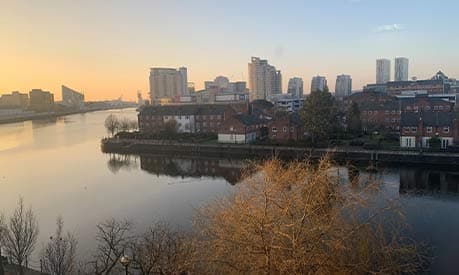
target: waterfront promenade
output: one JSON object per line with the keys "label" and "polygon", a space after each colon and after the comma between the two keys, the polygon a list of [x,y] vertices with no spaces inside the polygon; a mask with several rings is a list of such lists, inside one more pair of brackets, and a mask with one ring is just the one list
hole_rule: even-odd
{"label": "waterfront promenade", "polygon": [[308,148],[300,147],[260,145],[242,144],[215,144],[193,143],[185,143],[173,141],[168,141],[128,139],[112,139],[102,139],[102,151],[109,153],[130,153],[134,154],[151,153],[156,153],[176,155],[196,155],[247,158],[264,158],[275,157],[289,159],[301,159],[305,158],[316,159],[328,154],[336,161],[345,162],[357,162],[369,164],[386,164],[429,165],[451,167],[459,166],[459,153],[414,151],[376,150],[363,149],[359,147]]}

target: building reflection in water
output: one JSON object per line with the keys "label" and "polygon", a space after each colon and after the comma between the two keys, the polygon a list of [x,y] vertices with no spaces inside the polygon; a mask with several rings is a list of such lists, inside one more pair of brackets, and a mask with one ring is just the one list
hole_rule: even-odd
{"label": "building reflection in water", "polygon": [[122,169],[129,170],[134,169],[138,169],[138,159],[140,159],[140,168],[143,170],[155,175],[165,175],[173,177],[179,177],[183,178],[188,177],[193,177],[198,178],[203,176],[210,177],[222,177],[228,182],[233,185],[237,183],[241,176],[241,170],[244,166],[244,162],[241,160],[210,158],[200,158],[195,156],[190,158],[184,157],[175,157],[160,155],[139,155],[141,156],[129,155],[111,154],[107,163],[108,168],[114,173],[118,173]]}
{"label": "building reflection in water", "polygon": [[129,170],[138,169],[138,156],[131,155],[111,154],[110,153],[109,161],[108,159],[107,166],[112,173],[116,174],[122,169],[129,171]]}
{"label": "building reflection in water", "polygon": [[432,194],[438,193],[442,194],[453,193],[459,193],[459,172],[451,171],[432,170],[416,168],[405,168],[400,170],[400,193],[403,194],[409,193]]}

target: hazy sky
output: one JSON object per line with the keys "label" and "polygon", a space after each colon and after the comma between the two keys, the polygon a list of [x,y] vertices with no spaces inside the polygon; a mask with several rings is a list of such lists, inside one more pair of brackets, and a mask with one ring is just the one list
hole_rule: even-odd
{"label": "hazy sky", "polygon": [[393,59],[396,55],[410,58],[410,76],[429,77],[441,68],[449,76],[459,78],[459,1],[455,0],[358,0],[276,1],[262,0],[194,1],[176,0],[159,1],[45,0],[0,0],[0,94],[15,90],[27,92],[34,87],[52,91],[60,99],[60,85],[64,84],[78,90],[83,90],[88,100],[112,98],[122,95],[126,99],[134,99],[137,89],[147,93],[149,68],[154,66],[187,67],[189,80],[201,89],[203,81],[212,79],[218,75],[226,75],[232,80],[247,80],[247,65],[252,55],[265,58],[282,71],[284,90],[290,77],[299,76],[305,80],[305,90],[309,91],[310,80],[313,75],[325,75],[333,91],[337,74],[350,74],[353,79],[353,89],[360,89],[363,84],[375,81],[375,59],[382,57]]}

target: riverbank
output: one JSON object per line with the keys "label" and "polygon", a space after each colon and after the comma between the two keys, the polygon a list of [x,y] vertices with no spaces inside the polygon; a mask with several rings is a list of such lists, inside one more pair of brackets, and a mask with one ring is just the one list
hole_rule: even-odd
{"label": "riverbank", "polygon": [[45,119],[55,118],[70,115],[77,114],[81,114],[91,112],[101,111],[113,109],[118,109],[133,108],[131,107],[106,107],[102,108],[96,108],[84,110],[75,111],[61,112],[56,112],[36,113],[23,115],[19,116],[3,118],[0,118],[0,124],[5,124],[21,122],[32,120]]}
{"label": "riverbank", "polygon": [[459,153],[435,152],[409,151],[371,150],[352,147],[316,148],[309,148],[282,146],[252,145],[248,144],[212,144],[190,143],[183,143],[172,141],[144,140],[130,139],[103,139],[101,146],[103,152],[129,154],[158,153],[172,155],[200,155],[204,156],[228,158],[232,157],[243,158],[264,158],[277,157],[283,159],[301,159],[306,158],[317,159],[327,154],[331,155],[334,160],[340,162],[355,162],[376,165],[387,165],[402,164],[419,166],[423,165],[436,166],[459,167]]}

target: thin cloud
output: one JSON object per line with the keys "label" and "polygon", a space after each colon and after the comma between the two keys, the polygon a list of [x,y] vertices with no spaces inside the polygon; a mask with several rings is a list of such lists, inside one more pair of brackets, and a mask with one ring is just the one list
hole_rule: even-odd
{"label": "thin cloud", "polygon": [[378,33],[393,32],[398,32],[404,29],[404,26],[403,26],[399,24],[390,24],[386,25],[382,25],[377,27],[377,28],[373,31]]}

